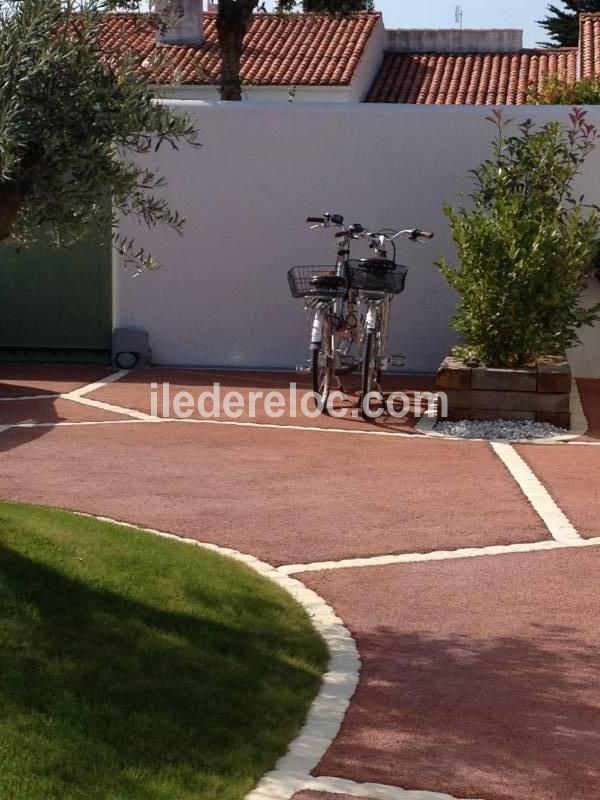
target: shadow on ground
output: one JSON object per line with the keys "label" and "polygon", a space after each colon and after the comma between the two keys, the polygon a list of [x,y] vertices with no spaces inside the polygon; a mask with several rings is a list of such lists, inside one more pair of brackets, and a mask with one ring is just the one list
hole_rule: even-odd
{"label": "shadow on ground", "polygon": [[547,625],[531,625],[531,638],[438,638],[433,634],[400,634],[392,628],[379,628],[375,634],[357,637],[363,664],[362,681],[339,736],[315,774],[342,777],[361,782],[392,784],[407,789],[447,792],[457,797],[482,797],[486,800],[585,800],[597,796],[600,780],[600,664],[597,651],[572,628]]}
{"label": "shadow on ground", "polygon": [[[311,692],[316,680],[298,657],[298,641],[286,630],[281,613],[272,602],[232,588],[226,597],[225,626],[212,620],[211,607],[223,615],[223,602],[198,583],[186,596],[206,612],[202,616],[165,611],[93,585],[94,581],[82,583],[6,547],[0,545],[0,736],[3,766],[0,776],[0,796],[19,800],[67,800],[73,798],[136,800],[163,800],[175,791],[176,797],[241,797],[282,752],[281,731],[300,723],[297,693]],[[261,622],[253,632],[235,621],[250,614]]]}

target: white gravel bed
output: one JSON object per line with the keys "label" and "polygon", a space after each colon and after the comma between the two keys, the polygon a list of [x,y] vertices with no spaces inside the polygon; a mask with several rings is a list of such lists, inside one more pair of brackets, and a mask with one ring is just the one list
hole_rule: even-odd
{"label": "white gravel bed", "polygon": [[507,440],[541,439],[567,435],[569,431],[546,423],[523,420],[463,421],[446,421],[440,422],[434,427],[434,432],[453,437],[468,439]]}

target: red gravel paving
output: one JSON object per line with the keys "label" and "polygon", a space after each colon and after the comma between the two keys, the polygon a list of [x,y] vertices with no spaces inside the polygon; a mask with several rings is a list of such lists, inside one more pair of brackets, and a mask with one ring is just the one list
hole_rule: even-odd
{"label": "red gravel paving", "polygon": [[523,445],[516,448],[548,490],[581,535],[588,538],[600,537],[600,447],[580,445],[568,446],[568,453],[561,447],[537,447],[529,445]]}
{"label": "red gravel paving", "polygon": [[[245,412],[238,418],[263,423],[287,425],[291,424],[312,427],[383,430],[391,432],[413,433],[418,420],[411,412],[407,417],[397,418],[386,415],[368,422],[356,417],[352,418],[351,414],[342,419],[327,415],[308,417],[302,415],[300,404],[296,416],[289,414],[290,384],[296,383],[299,405],[302,395],[310,390],[308,378],[291,373],[272,373],[200,371],[190,370],[153,370],[136,371],[118,382],[107,386],[94,393],[95,399],[150,413],[156,413],[162,417],[175,416],[172,405],[174,396],[183,391],[190,392],[196,406],[198,394],[212,389],[215,383],[220,383],[222,396],[229,391],[239,392],[245,400]],[[386,393],[404,391],[411,399],[415,391],[423,392],[436,391],[431,377],[395,375],[385,376],[383,388]],[[264,411],[264,404],[259,399],[256,404],[256,415],[250,416],[248,399],[250,392],[262,392],[266,394],[273,391],[281,392],[285,399],[285,411],[280,418],[269,417]],[[351,410],[357,406],[356,392],[360,386],[358,376],[352,376],[345,380],[344,390],[353,398],[344,405]],[[167,410],[163,411],[163,383],[169,383],[171,403]],[[152,383],[160,385],[156,397],[159,406],[153,410],[151,404],[151,387]],[[191,416],[197,419],[202,416],[196,407]],[[207,404],[208,411],[212,411],[212,404]]]}
{"label": "red gravel paving", "polygon": [[28,395],[65,393],[90,383],[97,381],[114,371],[110,369],[95,366],[65,365],[15,364],[1,364],[0,369],[0,397],[17,397]]}
{"label": "red gravel paving", "polygon": [[592,441],[600,439],[600,380],[584,379],[578,379],[577,382],[583,407],[588,421],[588,431],[586,435],[583,439]]}
{"label": "red gravel paving", "polygon": [[[355,636],[363,665],[360,685],[339,735],[315,774],[492,800],[594,800],[600,784],[600,547],[595,548],[309,573],[299,577],[331,603]],[[236,548],[278,565],[387,554],[548,540],[548,532],[489,445],[412,437],[396,438],[174,422],[4,430],[0,435],[0,496],[91,512]],[[583,536],[600,536],[600,447],[523,445],[517,448]],[[285,389],[296,376],[164,370],[135,373],[94,393],[91,398],[150,412],[150,383],[165,381],[194,393],[214,383],[241,391]],[[0,396],[64,392],[101,378],[105,370],[35,365],[5,368]],[[0,425],[28,420],[44,422],[120,420],[127,417],[55,398],[0,402]],[[600,438],[600,381],[580,381],[580,392],[590,424],[589,438]],[[282,418],[280,423],[378,430],[362,421]],[[387,381],[389,390],[428,390],[429,379],[400,377]],[[307,791],[296,794],[295,800],[351,800],[349,796]],[[415,418],[411,418],[391,429],[414,432]]]}
{"label": "red gravel paving", "polygon": [[24,400],[0,402],[0,425],[13,424],[24,422],[36,422],[40,423],[70,421],[76,422],[85,421],[98,421],[126,419],[126,415],[118,414],[83,405],[75,402],[58,398],[50,398],[37,400]]}
{"label": "red gravel paving", "polygon": [[590,800],[597,797],[600,784],[600,597],[600,548],[431,563],[307,574],[299,577],[334,606],[356,637],[363,664],[361,682],[337,739],[318,768],[315,774],[417,789],[447,792],[457,797],[476,797],[488,800]]}
{"label": "red gravel paving", "polygon": [[[166,422],[151,424],[56,429],[22,447],[18,431],[5,431],[0,442],[10,456],[0,467],[0,495],[97,513],[233,547],[279,565],[380,554],[445,549],[547,539],[547,531],[499,460],[485,444],[387,438]],[[33,460],[40,468],[31,471]]]}

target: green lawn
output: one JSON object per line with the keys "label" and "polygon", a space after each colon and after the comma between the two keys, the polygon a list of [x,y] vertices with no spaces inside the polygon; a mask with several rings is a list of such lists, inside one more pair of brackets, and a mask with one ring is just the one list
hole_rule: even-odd
{"label": "green lawn", "polygon": [[242,565],[205,551],[140,532],[49,509],[0,503],[0,797],[4,800],[240,800],[285,751],[298,730],[317,691],[327,659],[326,646],[312,628],[304,611],[283,592]]}

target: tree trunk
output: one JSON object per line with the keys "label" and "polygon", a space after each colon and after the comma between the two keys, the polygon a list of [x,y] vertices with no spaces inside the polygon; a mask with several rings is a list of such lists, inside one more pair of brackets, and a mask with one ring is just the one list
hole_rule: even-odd
{"label": "tree trunk", "polygon": [[21,187],[4,184],[0,184],[0,242],[6,239],[10,236],[15,221],[19,211],[25,198],[25,192]]}
{"label": "tree trunk", "polygon": [[243,33],[241,38],[237,31],[232,31],[226,30],[220,37],[221,58],[222,64],[220,82],[220,90],[221,100],[234,101],[241,101],[242,97],[242,90],[240,72]]}
{"label": "tree trunk", "polygon": [[253,11],[259,0],[220,0],[218,9],[217,26],[222,65],[221,69],[220,86],[221,99],[231,101],[242,101],[242,89],[240,73],[241,60],[243,49],[243,40],[251,21]]}

